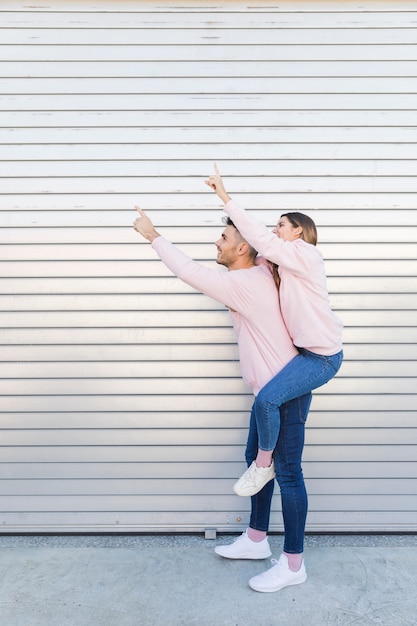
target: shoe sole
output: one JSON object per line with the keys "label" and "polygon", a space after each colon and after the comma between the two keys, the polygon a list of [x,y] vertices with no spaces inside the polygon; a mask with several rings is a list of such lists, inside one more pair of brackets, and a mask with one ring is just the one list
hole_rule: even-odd
{"label": "shoe sole", "polygon": [[251,581],[248,583],[251,589],[255,590],[255,591],[263,593],[276,592],[280,590],[289,586],[292,586],[304,583],[307,579],[307,576],[301,580],[295,581],[287,583],[283,585],[276,587],[277,588],[263,589],[257,588],[251,584]]}
{"label": "shoe sole", "polygon": [[216,551],[216,549],[213,551],[219,556],[223,558],[234,560],[263,560],[272,556],[272,552],[269,552],[267,555],[263,556],[251,556],[247,555],[243,556],[228,556],[220,553]]}

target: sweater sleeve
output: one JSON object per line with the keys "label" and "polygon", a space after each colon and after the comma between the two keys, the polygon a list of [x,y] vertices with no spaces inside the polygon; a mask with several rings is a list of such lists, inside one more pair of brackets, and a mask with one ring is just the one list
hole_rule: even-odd
{"label": "sweater sleeve", "polygon": [[246,293],[245,282],[239,279],[242,272],[236,271],[230,272],[209,268],[193,260],[161,236],[153,240],[152,246],[166,266],[179,278],[187,284],[234,310],[240,312],[249,306],[250,293]]}
{"label": "sweater sleeve", "polygon": [[273,233],[262,223],[252,216],[235,202],[232,200],[225,205],[224,210],[230,217],[244,238],[262,255],[267,259],[273,262],[295,274],[302,276],[309,275],[313,264],[322,263],[322,258],[320,253],[314,245],[306,243],[303,239],[298,239],[293,242],[285,241]]}

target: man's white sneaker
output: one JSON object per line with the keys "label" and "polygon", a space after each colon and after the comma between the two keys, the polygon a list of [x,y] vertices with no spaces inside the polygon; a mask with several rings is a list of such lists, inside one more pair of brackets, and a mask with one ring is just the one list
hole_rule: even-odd
{"label": "man's white sneaker", "polygon": [[255,542],[250,539],[247,534],[247,530],[231,544],[215,547],[214,552],[222,557],[232,559],[264,559],[272,555],[269,544],[268,538],[266,538],[260,542]]}
{"label": "man's white sneaker", "polygon": [[271,559],[271,562],[274,563],[273,567],[266,571],[254,577],[249,580],[249,586],[254,590],[260,592],[276,592],[288,586],[300,584],[305,582],[307,577],[304,560],[299,570],[296,573],[289,569],[288,564],[288,559],[283,553],[279,560]]}
{"label": "man's white sneaker", "polygon": [[257,493],[271,480],[275,478],[274,462],[267,468],[257,467],[255,460],[253,462],[246,471],[233,486],[233,489],[236,494],[240,496],[251,496]]}

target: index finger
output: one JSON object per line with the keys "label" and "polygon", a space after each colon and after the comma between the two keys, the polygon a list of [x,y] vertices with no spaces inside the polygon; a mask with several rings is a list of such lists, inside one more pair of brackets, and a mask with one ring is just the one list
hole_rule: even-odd
{"label": "index finger", "polygon": [[216,163],[214,163],[214,168],[216,175],[220,175],[220,173],[218,167]]}
{"label": "index finger", "polygon": [[139,206],[135,205],[135,208],[137,211],[142,217],[146,215],[145,214],[144,212]]}

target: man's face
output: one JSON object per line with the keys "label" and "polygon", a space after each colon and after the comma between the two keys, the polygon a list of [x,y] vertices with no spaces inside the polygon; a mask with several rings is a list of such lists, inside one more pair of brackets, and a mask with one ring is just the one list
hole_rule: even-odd
{"label": "man's face", "polygon": [[232,266],[237,259],[237,254],[236,249],[239,243],[236,229],[230,225],[226,227],[219,239],[215,244],[217,248],[217,257],[216,259],[217,263],[223,265],[228,268]]}

